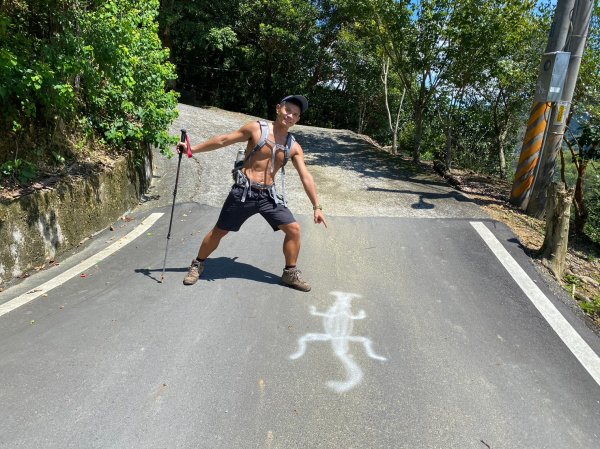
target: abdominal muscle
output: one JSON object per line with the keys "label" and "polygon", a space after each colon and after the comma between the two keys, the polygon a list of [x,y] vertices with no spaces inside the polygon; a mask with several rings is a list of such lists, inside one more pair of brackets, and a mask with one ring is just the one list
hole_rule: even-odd
{"label": "abdominal muscle", "polygon": [[248,156],[248,149],[246,161],[242,170],[251,183],[269,185],[273,184],[275,175],[282,166],[284,158],[284,151],[278,149],[276,156],[274,173],[271,172],[272,148],[269,144],[265,144],[262,148],[250,156]]}

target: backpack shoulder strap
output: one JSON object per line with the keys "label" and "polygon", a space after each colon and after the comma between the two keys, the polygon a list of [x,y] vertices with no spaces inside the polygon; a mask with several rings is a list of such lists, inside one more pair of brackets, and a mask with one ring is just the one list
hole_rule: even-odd
{"label": "backpack shoulder strap", "polygon": [[[288,133],[286,144],[284,150],[284,158],[281,169],[282,187],[282,195],[283,207],[287,207],[286,193],[285,172],[285,166],[290,157],[291,151],[294,144],[296,140],[292,133]],[[276,202],[277,205],[277,199]]]}
{"label": "backpack shoulder strap", "polygon": [[285,147],[284,158],[283,165],[284,167],[290,157],[291,151],[296,140],[293,134],[289,133],[288,134],[288,135]]}
{"label": "backpack shoulder strap", "polygon": [[253,149],[251,153],[252,154],[260,150],[265,144],[268,138],[269,134],[269,127],[268,123],[264,120],[259,120],[258,122],[260,126],[261,132],[261,136],[259,141]]}

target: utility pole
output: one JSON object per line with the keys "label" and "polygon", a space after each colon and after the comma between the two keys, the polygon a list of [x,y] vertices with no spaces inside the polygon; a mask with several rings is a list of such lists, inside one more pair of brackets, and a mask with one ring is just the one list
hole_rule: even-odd
{"label": "utility pole", "polygon": [[[512,188],[510,202],[522,209],[526,209],[530,198],[531,190],[535,180],[547,126],[550,103],[534,101],[530,114],[517,168]],[[558,0],[549,34],[545,53],[550,53],[560,51],[564,48],[571,22],[570,17],[576,0]],[[541,70],[537,83],[543,75]]]}
{"label": "utility pole", "polygon": [[548,188],[554,177],[557,156],[562,145],[567,120],[579,72],[582,57],[586,42],[594,4],[594,0],[576,0],[572,16],[572,28],[568,35],[565,50],[571,54],[568,69],[561,100],[552,110],[549,122],[549,129],[543,146],[540,164],[526,211],[528,215],[539,218],[544,217],[548,192]]}

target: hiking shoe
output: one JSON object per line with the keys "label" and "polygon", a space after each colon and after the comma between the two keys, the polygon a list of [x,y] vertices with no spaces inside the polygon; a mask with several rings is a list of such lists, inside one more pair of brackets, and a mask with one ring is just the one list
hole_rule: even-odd
{"label": "hiking shoe", "polygon": [[196,283],[200,277],[204,270],[204,262],[199,261],[196,259],[192,261],[192,262],[188,272],[183,281],[183,285],[192,285]]}
{"label": "hiking shoe", "polygon": [[311,286],[306,281],[302,279],[300,270],[296,268],[292,268],[288,269],[284,269],[281,279],[280,284],[302,291],[307,292],[311,290]]}

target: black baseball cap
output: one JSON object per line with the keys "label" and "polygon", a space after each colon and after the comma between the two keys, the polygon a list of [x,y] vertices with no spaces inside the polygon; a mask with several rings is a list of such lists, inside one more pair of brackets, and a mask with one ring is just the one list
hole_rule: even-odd
{"label": "black baseball cap", "polygon": [[301,109],[301,113],[304,113],[308,108],[308,101],[305,96],[299,95],[289,95],[282,99],[278,104],[282,104],[288,101],[295,103],[299,105]]}

